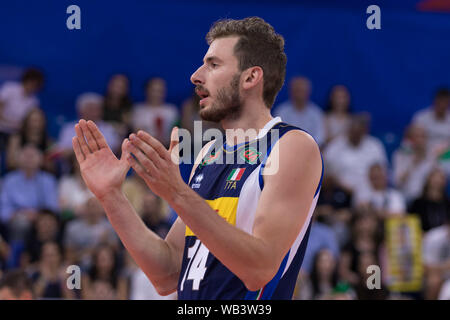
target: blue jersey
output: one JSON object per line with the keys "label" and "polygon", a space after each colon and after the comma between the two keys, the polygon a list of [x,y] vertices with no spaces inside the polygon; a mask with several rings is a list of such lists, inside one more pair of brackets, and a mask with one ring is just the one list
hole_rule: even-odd
{"label": "blue jersey", "polygon": [[[217,142],[214,147],[210,148],[196,169],[189,185],[194,190],[223,218],[229,223],[251,235],[253,226],[257,204],[264,185],[262,171],[266,166],[266,161],[273,147],[278,139],[291,130],[302,130],[282,122],[280,118],[274,118],[266,124],[257,139],[229,148],[224,141]],[[312,214],[316,205],[321,184],[319,183],[310,207],[307,220],[289,251],[284,258],[276,275],[270,282],[258,291],[249,291],[241,280],[215,257],[187,226],[185,233],[185,244],[178,288],[178,299],[253,299],[291,299],[306,248],[309,234]]]}

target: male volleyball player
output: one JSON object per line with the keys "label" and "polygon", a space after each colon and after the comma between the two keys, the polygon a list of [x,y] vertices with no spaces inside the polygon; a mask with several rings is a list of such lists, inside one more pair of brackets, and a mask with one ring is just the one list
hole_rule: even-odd
{"label": "male volleyball player", "polygon": [[[94,122],[81,120],[75,127],[77,135],[72,141],[85,183],[102,204],[110,221],[126,248],[154,285],[160,294],[165,295],[177,290],[179,299],[291,299],[306,246],[313,212],[318,198],[323,168],[319,148],[311,136],[305,132],[271,117],[270,109],[285,79],[286,57],[284,51],[284,39],[264,20],[254,17],[241,20],[226,20],[217,22],[210,30],[207,36],[209,47],[202,64],[190,78],[200,98],[200,115],[205,120],[220,122],[224,129],[263,129],[254,140],[243,141],[228,134],[223,141],[213,140],[203,148],[192,170],[189,185],[182,180],[177,164],[172,161],[171,154],[177,143],[177,128],[172,133],[172,141],[169,150],[147,133],[141,131],[124,140],[121,160],[114,156]],[[146,227],[122,192],[121,185],[130,166],[143,178],[150,189],[169,203],[179,216],[165,239],[160,238]],[[265,171],[268,163],[276,163],[278,170],[267,175]],[[268,146],[264,154],[258,150],[263,140]],[[226,155],[240,161],[222,161]]]}

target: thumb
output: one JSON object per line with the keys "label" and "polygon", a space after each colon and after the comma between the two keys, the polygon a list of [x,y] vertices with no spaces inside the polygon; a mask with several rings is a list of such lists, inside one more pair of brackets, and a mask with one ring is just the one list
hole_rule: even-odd
{"label": "thumb", "polygon": [[127,158],[130,153],[127,149],[126,146],[128,140],[126,137],[123,142],[121,148],[122,151],[121,154],[120,160],[125,162],[128,163]]}
{"label": "thumb", "polygon": [[170,155],[173,162],[178,165],[179,163],[179,142],[178,127],[175,126],[172,130],[171,135],[171,140],[169,150]]}

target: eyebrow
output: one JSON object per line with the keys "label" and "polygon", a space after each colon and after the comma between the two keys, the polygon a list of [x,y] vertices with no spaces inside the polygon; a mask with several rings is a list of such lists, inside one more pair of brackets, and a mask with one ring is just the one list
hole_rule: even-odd
{"label": "eyebrow", "polygon": [[215,61],[220,62],[222,62],[222,60],[216,56],[211,56],[207,57],[205,60],[204,58],[204,62],[209,63],[215,60]]}

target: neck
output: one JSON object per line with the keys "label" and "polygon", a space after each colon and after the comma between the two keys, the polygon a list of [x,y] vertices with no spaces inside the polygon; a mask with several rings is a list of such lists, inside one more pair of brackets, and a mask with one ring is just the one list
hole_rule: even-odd
{"label": "neck", "polygon": [[307,100],[303,101],[294,101],[294,103],[293,103],[296,109],[301,110],[305,109],[306,106],[308,102]]}
{"label": "neck", "polygon": [[163,104],[163,101],[162,101],[155,99],[147,99],[147,104],[151,106],[159,106]]}
{"label": "neck", "polygon": [[446,116],[446,113],[438,112],[435,111],[434,114],[435,119],[441,121],[445,120]]}
{"label": "neck", "polygon": [[442,193],[440,189],[434,188],[429,188],[429,189],[427,194],[429,199],[435,201],[440,201],[443,197],[442,198]]}
{"label": "neck", "polygon": [[32,170],[28,169],[24,169],[23,172],[23,173],[27,179],[30,179],[34,177],[36,173],[36,170],[30,169]]}
{"label": "neck", "polygon": [[[243,130],[244,132],[250,129],[256,130],[256,135],[252,138],[256,138],[260,130],[273,118],[270,113],[270,109],[269,109],[264,105],[259,105],[247,106],[242,108],[242,113],[239,118],[235,119],[226,119],[221,121],[221,124],[226,134],[226,143],[230,146],[245,142],[248,137],[248,133],[241,134],[237,134],[234,130],[239,129]],[[259,110],[256,113],[255,110]]]}

